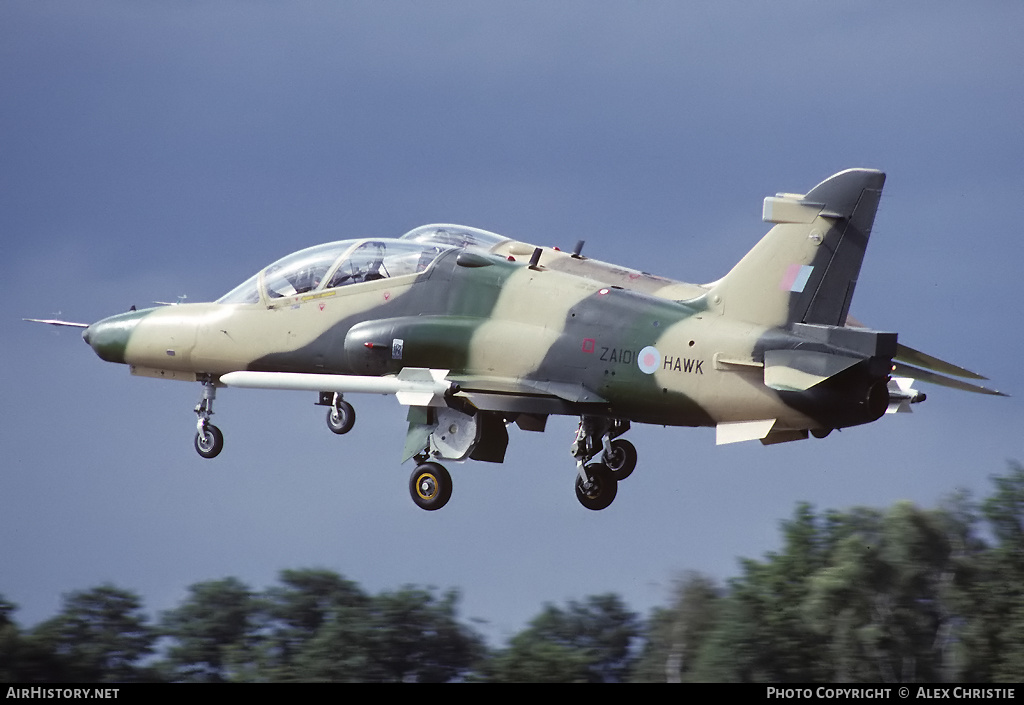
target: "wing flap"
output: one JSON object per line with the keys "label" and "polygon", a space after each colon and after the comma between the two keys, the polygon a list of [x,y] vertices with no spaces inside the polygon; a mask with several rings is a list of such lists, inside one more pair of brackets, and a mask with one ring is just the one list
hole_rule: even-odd
{"label": "wing flap", "polygon": [[457,397],[466,399],[480,410],[540,414],[579,414],[580,405],[605,405],[608,401],[581,384],[493,377],[469,376],[452,377],[459,387]]}
{"label": "wing flap", "polygon": [[552,397],[573,403],[592,403],[603,404],[607,401],[581,384],[549,381],[516,379],[497,377],[459,376],[451,378],[459,387],[460,393],[468,396],[477,393],[496,395],[535,397]]}

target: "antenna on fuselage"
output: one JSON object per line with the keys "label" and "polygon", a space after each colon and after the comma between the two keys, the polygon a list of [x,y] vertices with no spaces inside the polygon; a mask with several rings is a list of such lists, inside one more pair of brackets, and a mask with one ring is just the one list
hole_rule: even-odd
{"label": "antenna on fuselage", "polygon": [[543,248],[537,247],[534,251],[532,255],[528,266],[532,269],[539,269],[539,263]]}

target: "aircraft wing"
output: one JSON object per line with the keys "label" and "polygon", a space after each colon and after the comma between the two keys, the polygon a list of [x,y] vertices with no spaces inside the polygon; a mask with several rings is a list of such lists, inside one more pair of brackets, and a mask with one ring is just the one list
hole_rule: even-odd
{"label": "aircraft wing", "polygon": [[459,387],[458,397],[464,398],[479,410],[541,414],[578,414],[580,405],[605,405],[607,401],[581,384],[478,376],[462,376],[454,378]]}

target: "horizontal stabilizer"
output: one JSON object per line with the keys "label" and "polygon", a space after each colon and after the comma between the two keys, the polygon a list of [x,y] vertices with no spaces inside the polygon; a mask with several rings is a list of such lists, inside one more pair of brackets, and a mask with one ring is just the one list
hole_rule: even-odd
{"label": "horizontal stabilizer", "polygon": [[1001,392],[929,371],[898,362],[894,362],[893,371],[897,375],[950,388],[971,392],[999,396],[1009,396]]}
{"label": "horizontal stabilizer", "polygon": [[[977,380],[985,380],[989,378],[935,357],[900,343],[899,342],[893,361],[893,370],[896,374],[905,376],[918,380],[965,391],[998,396],[1008,396],[1007,394],[981,386],[954,379],[948,376]],[[865,328],[864,324],[848,315],[845,325],[856,329]]]}
{"label": "horizontal stabilizer", "polygon": [[943,374],[972,379],[983,380],[988,378],[932,356],[909,347],[902,344],[898,344],[896,356],[894,360]]}

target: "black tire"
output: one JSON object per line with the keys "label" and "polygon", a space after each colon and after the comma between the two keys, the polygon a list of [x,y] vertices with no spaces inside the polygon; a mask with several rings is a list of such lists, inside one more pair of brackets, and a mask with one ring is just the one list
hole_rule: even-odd
{"label": "black tire", "polygon": [[604,509],[610,505],[615,498],[617,491],[617,483],[609,469],[603,463],[592,463],[584,468],[591,481],[585,485],[581,478],[577,475],[576,484],[577,499],[585,508],[596,511]]}
{"label": "black tire", "polygon": [[339,435],[347,433],[351,430],[355,422],[355,411],[350,403],[342,401],[336,407],[332,407],[328,410],[326,420],[328,428],[334,433]]}
{"label": "black tire", "polygon": [[440,464],[433,462],[426,462],[416,467],[411,477],[409,487],[412,500],[422,509],[432,511],[442,508],[450,499],[452,491],[452,480],[447,470]]}
{"label": "black tire", "polygon": [[603,457],[604,463],[608,468],[616,481],[622,481],[632,473],[637,463],[637,452],[632,443],[624,439],[616,439],[611,442],[611,453]]}
{"label": "black tire", "polygon": [[195,448],[199,455],[207,459],[211,459],[217,456],[223,448],[224,441],[222,433],[218,427],[211,424],[206,424],[203,435],[197,431],[194,441]]}

